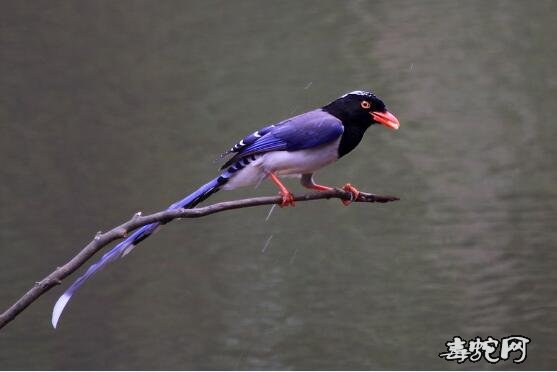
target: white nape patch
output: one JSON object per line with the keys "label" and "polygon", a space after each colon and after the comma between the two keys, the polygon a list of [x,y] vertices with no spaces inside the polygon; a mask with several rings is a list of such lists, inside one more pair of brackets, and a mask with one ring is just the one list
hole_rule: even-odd
{"label": "white nape patch", "polygon": [[242,139],[239,143],[240,146],[244,146],[245,145]]}
{"label": "white nape patch", "polygon": [[52,327],[56,329],[60,317],[64,309],[71,297],[70,295],[64,294],[58,299],[53,309],[52,320]]}
{"label": "white nape patch", "polygon": [[340,98],[344,98],[349,95],[357,95],[372,98],[376,96],[372,93],[368,91],[357,90],[345,94],[340,97]]}
{"label": "white nape patch", "polygon": [[257,131],[253,133],[253,137],[254,136],[257,138],[261,137],[261,136],[258,131]]}

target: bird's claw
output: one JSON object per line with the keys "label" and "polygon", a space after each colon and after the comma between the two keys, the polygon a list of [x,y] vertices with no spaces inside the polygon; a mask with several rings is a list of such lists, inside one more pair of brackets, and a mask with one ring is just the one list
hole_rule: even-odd
{"label": "bird's claw", "polygon": [[295,207],[295,202],[293,194],[287,191],[288,192],[282,192],[282,191],[278,194],[282,196],[282,201],[279,205],[281,208],[290,205],[293,207]]}
{"label": "bird's claw", "polygon": [[342,189],[347,192],[348,192],[352,195],[351,196],[350,200],[347,200],[341,199],[342,204],[346,206],[350,205],[353,201],[357,200],[360,194],[359,190],[358,190],[353,186],[349,183],[346,183],[343,187]]}

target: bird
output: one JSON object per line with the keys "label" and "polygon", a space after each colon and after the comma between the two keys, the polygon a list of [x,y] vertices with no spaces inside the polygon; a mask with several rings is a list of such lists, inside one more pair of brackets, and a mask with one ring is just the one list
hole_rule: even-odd
{"label": "bird", "polygon": [[[169,206],[167,210],[193,208],[219,190],[230,190],[245,186],[256,185],[268,178],[277,185],[282,199],[280,207],[295,206],[294,196],[282,182],[280,176],[296,176],[300,178],[301,185],[306,188],[325,192],[334,188],[315,183],[313,177],[314,172],[338,160],[353,150],[359,144],[368,128],[373,125],[379,124],[395,130],[399,129],[400,124],[395,115],[388,111],[383,101],[372,92],[364,90],[356,90],[345,94],[324,106],[264,127],[246,136],[222,154],[221,158],[229,157],[220,170],[218,176],[200,187],[192,193]],[[74,293],[94,274],[109,263],[128,254],[135,246],[158,230],[163,224],[157,222],[142,226],[105,254],[68,288],[57,301],[52,312],[52,326],[56,328],[63,310]],[[353,196],[350,201],[342,200],[343,204],[347,205],[358,197],[359,191],[348,182],[342,188]]]}

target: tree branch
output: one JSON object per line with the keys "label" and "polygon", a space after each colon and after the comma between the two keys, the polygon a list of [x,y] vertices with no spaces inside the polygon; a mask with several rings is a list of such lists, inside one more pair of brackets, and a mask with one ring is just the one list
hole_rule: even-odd
{"label": "tree branch", "polygon": [[[81,251],[64,265],[56,268],[53,272],[40,281],[35,283],[33,287],[4,312],[0,316],[0,329],[13,320],[19,314],[42,295],[55,286],[61,284],[62,280],[70,275],[83,265],[96,253],[104,247],[114,241],[125,237],[131,232],[142,226],[155,222],[167,223],[178,218],[197,218],[228,210],[265,205],[281,204],[282,196],[269,196],[267,197],[258,197],[232,201],[217,203],[204,207],[188,209],[167,210],[144,216],[139,213],[135,214],[130,220],[104,233],[97,233],[91,242],[86,245]],[[311,193],[293,197],[296,202],[334,198],[346,200],[351,200],[351,194],[338,188],[330,191]],[[396,196],[381,196],[362,192],[355,202],[384,203],[399,200]]]}

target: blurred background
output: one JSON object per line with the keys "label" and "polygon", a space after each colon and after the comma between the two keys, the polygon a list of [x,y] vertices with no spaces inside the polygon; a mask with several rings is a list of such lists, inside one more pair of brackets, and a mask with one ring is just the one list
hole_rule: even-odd
{"label": "blurred background", "polygon": [[[348,181],[369,192],[398,195],[402,201],[384,205],[359,204],[344,208],[338,200],[300,203],[294,208],[276,209],[266,223],[269,207],[232,211],[199,219],[174,222],[86,284],[69,305],[56,332],[49,324],[52,306],[77,273],[39,299],[0,333],[0,368],[15,369],[556,369],[557,330],[557,188],[556,64],[557,2],[553,1],[303,1],[173,1],[63,2],[3,1],[0,6],[0,248],[0,307],[4,310],[38,280],[78,252],[97,232],[121,223],[137,211],[153,212],[164,208],[214,176],[219,166],[212,161],[223,151],[255,129],[327,103],[349,91],[366,88],[377,93],[402,123],[399,132],[373,126],[357,150],[317,175],[322,184],[341,185]],[[522,365],[448,362],[438,356],[452,338],[503,337],[517,334],[529,337],[528,359]],[[272,183],[260,187],[219,193],[210,202],[277,193]],[[294,179],[288,183],[296,193],[301,190]]]}

